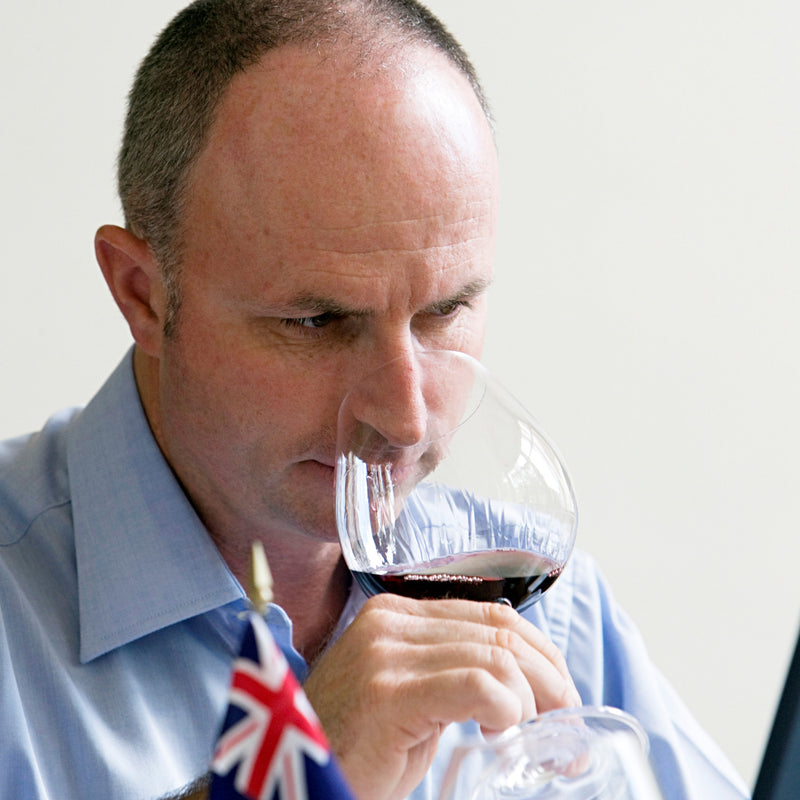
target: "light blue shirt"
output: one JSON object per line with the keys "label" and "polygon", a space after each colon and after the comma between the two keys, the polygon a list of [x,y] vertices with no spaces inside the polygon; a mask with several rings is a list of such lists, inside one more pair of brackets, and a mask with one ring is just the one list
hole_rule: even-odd
{"label": "light blue shirt", "polygon": [[[225,708],[231,664],[241,636],[245,594],[217,550],[158,449],[138,400],[130,352],[86,409],[56,414],[40,433],[0,443],[0,798],[56,800],[152,800],[175,791],[206,771]],[[638,718],[649,734],[653,759],[667,800],[723,800],[747,796],[737,776],[651,663],[638,633],[616,604],[592,560],[579,551],[546,598],[524,614],[562,650],[585,704],[619,706]],[[291,645],[291,622],[280,608],[271,605],[266,621],[302,681],[307,665]],[[436,764],[412,798],[433,800],[457,730],[454,725],[445,734]],[[346,627],[365,599],[355,584],[334,638]]]}

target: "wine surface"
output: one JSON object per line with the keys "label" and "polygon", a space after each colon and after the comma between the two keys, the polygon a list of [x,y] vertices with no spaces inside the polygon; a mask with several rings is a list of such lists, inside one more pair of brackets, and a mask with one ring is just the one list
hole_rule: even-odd
{"label": "wine surface", "polygon": [[534,602],[554,583],[563,568],[551,560],[528,552],[507,549],[498,551],[466,554],[422,565],[411,566],[400,572],[369,573],[356,571],[353,575],[367,594],[389,592],[417,599],[465,599],[483,601],[506,601],[518,609]]}

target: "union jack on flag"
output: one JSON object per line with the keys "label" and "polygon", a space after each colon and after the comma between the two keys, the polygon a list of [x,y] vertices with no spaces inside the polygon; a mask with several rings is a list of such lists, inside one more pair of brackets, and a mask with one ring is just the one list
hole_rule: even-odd
{"label": "union jack on flag", "polygon": [[318,719],[261,616],[251,612],[239,659],[234,662],[227,714],[212,762],[210,800],[341,800],[354,800],[332,755]]}

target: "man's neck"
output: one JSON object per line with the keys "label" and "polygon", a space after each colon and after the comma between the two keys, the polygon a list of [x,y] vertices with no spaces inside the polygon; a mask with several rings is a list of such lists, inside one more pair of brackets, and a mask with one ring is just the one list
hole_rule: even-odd
{"label": "man's neck", "polygon": [[304,574],[283,579],[275,578],[274,601],[284,609],[293,622],[294,646],[312,666],[326,647],[344,609],[350,590],[351,578],[337,545],[335,560],[316,564],[314,571],[303,570]]}
{"label": "man's neck", "polygon": [[[309,539],[290,544],[283,537],[278,544],[268,540],[263,542],[273,580],[274,602],[282,607],[293,622],[294,645],[309,664],[313,664],[325,648],[336,626],[348,598],[351,579],[342,557],[338,544],[322,543]],[[217,540],[218,548],[234,574],[244,587],[248,589],[250,566],[250,549],[233,548]]]}

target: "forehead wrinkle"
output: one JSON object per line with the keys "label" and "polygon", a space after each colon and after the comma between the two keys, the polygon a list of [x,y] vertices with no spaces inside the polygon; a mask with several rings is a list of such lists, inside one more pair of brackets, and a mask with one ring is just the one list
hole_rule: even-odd
{"label": "forehead wrinkle", "polygon": [[[356,279],[381,280],[395,276],[401,264],[403,269],[449,272],[492,260],[495,231],[493,225],[486,229],[476,221],[475,225],[468,225],[470,236],[463,230],[454,231],[453,237],[441,237],[434,233],[422,236],[373,236],[368,234],[369,226],[356,226],[364,235],[352,235],[352,228],[331,228],[321,229],[316,226],[290,226],[264,234],[269,241],[271,258],[276,275],[287,275],[300,266],[309,278],[315,273],[326,276]],[[351,259],[356,269],[348,270],[342,260]],[[450,227],[464,227],[455,222]]]}
{"label": "forehead wrinkle", "polygon": [[484,215],[476,215],[451,221],[443,221],[444,214],[389,222],[373,222],[354,225],[328,226],[314,226],[295,230],[311,234],[315,249],[335,254],[349,255],[400,254],[451,251],[478,246],[492,239],[494,234],[493,224],[487,230],[483,223],[486,217],[492,214],[488,210]]}
{"label": "forehead wrinkle", "polygon": [[[387,211],[386,207],[382,205],[373,208],[375,219],[359,224],[326,224],[320,221],[317,226],[319,230],[335,232],[345,230],[353,230],[368,229],[374,227],[416,225],[422,223],[432,224],[437,229],[442,229],[471,224],[479,224],[486,216],[491,217],[495,215],[494,202],[490,199],[473,199],[462,201],[463,213],[459,213],[455,207],[447,211],[432,212],[427,214],[410,215],[400,218],[390,216],[384,219],[380,218],[381,213]],[[351,207],[340,202],[338,210],[346,215],[353,213]],[[393,209],[389,208],[387,213],[392,214]],[[363,209],[355,206],[362,214]]]}
{"label": "forehead wrinkle", "polygon": [[[380,248],[366,249],[358,248],[354,249],[338,248],[325,248],[322,252],[338,255],[383,255],[417,253],[422,253],[421,249],[417,247],[393,247],[389,248]],[[472,242],[479,241],[487,237],[474,237],[455,244],[432,245],[425,248],[425,252],[434,252],[444,250],[451,250],[462,245],[467,245]],[[452,266],[459,266],[462,264],[455,264]]]}
{"label": "forehead wrinkle", "polygon": [[[407,251],[392,249],[350,252],[323,251],[321,255],[330,255],[330,260],[320,259],[317,264],[306,263],[303,270],[304,280],[332,280],[338,287],[343,280],[371,284],[377,287],[390,283],[396,285],[405,284],[417,287],[438,285],[443,277],[462,271],[464,278],[458,286],[474,283],[473,275],[482,275],[492,271],[490,263],[473,252],[466,253],[457,258],[452,258],[452,251],[457,246],[447,245],[427,250],[411,249]],[[449,257],[442,259],[427,258],[429,251],[450,250]],[[352,269],[344,268],[339,259],[345,259],[353,265]],[[408,259],[407,253],[417,257]],[[394,254],[403,258],[393,259]]]}

